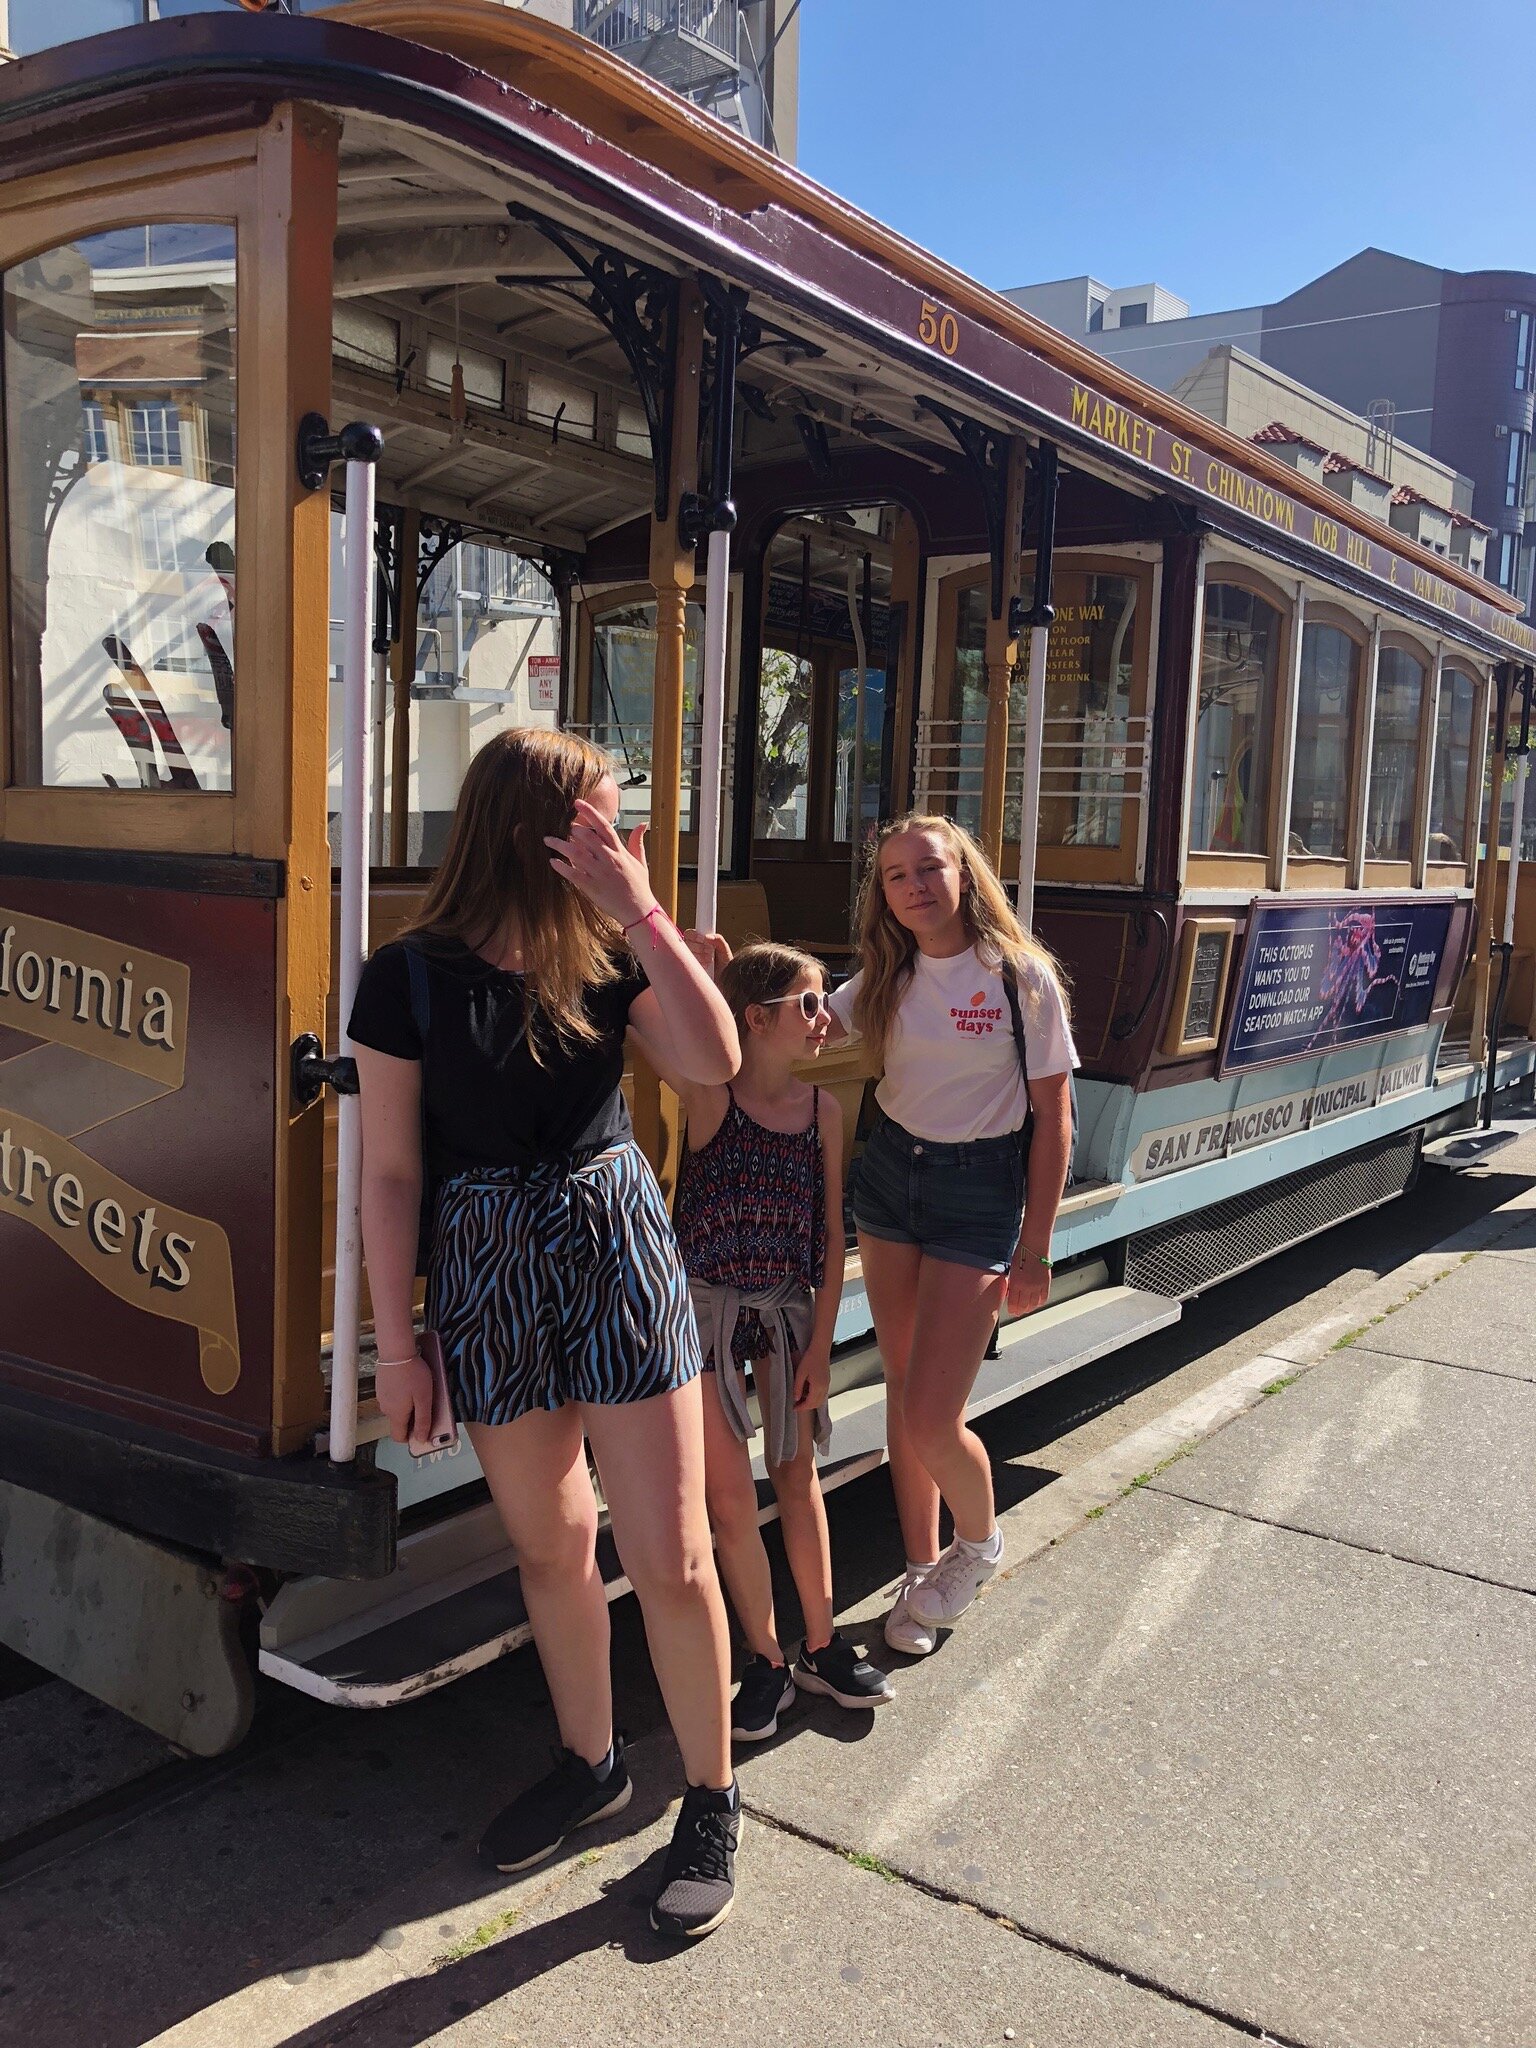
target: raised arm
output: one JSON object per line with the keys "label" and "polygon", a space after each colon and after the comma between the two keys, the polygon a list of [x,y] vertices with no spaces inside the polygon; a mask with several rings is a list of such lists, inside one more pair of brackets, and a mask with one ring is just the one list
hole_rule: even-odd
{"label": "raised arm", "polygon": [[657,905],[643,856],[644,826],[633,828],[627,848],[611,824],[589,802],[577,800],[567,839],[548,839],[554,868],[624,928],[651,985],[631,1006],[630,1025],[654,1065],[685,1083],[720,1085],[729,1080],[739,1068],[740,1052],[734,1019],[706,971],[693,956],[680,933]]}

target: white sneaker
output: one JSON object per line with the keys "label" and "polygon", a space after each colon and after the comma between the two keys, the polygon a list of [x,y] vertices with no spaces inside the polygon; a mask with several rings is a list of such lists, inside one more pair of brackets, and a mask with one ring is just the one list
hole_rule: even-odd
{"label": "white sneaker", "polygon": [[908,1576],[904,1581],[884,1627],[885,1641],[890,1648],[906,1656],[919,1657],[929,1655],[936,1648],[936,1637],[933,1630],[918,1620],[911,1610],[910,1597],[914,1589],[922,1580]]}
{"label": "white sneaker", "polygon": [[971,1604],[982,1586],[996,1571],[1002,1555],[1001,1542],[994,1558],[989,1561],[956,1540],[942,1556],[932,1572],[908,1591],[907,1604],[909,1613],[918,1624],[930,1629],[951,1625]]}

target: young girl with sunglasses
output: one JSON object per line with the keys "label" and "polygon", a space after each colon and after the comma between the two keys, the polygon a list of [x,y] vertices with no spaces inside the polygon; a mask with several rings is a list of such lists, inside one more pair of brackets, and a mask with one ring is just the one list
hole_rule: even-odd
{"label": "young girl with sunglasses", "polygon": [[[732,959],[723,940],[699,938],[700,952],[711,946],[742,1046],[741,1071],[731,1084],[676,1083],[687,1113],[687,1141],[674,1210],[705,1355],[705,1485],[720,1569],[751,1651],[732,1709],[732,1735],[744,1742],[767,1739],[799,1687],[852,1709],[872,1707],[892,1697],[888,1680],[835,1631],[827,1518],[814,1464],[818,1443],[826,1444],[831,1347],[843,1280],[842,1119],[837,1100],[795,1076],[795,1064],[818,1055],[828,1030],[820,963],[783,945],[754,944]],[[791,1670],[781,1645],[750,1457],[745,1375],[749,1367],[762,1416],[766,1460],[804,1623],[804,1646]]]}
{"label": "young girl with sunglasses", "polygon": [[362,1227],[378,1340],[377,1399],[397,1442],[429,1434],[433,1379],[417,1348],[412,1305],[423,1182],[435,1187],[425,1315],[443,1350],[453,1397],[517,1555],[524,1600],[559,1727],[557,1766],[490,1822],[480,1852],[500,1872],[520,1871],[552,1855],[569,1832],[624,1808],[632,1787],[611,1712],[608,1604],[596,1558],[597,1510],[585,1455],[592,1445],[622,1563],[640,1601],[653,1662],[689,1780],[651,1921],[671,1935],[706,1935],[731,1910],[740,1809],[729,1752],[729,1634],[711,1550],[704,1489],[703,1405],[697,1332],[672,1229],[652,1170],[634,1143],[620,1087],[627,1035],[659,1066],[708,1084],[734,1073],[739,1044],[728,1006],[654,900],[637,829],[626,846],[614,829],[620,795],[604,754],[558,731],[498,733],[476,754],[463,783],[446,851],[414,928],[367,962],[352,1013],[363,1121]]}
{"label": "young girl with sunglasses", "polygon": [[[936,1628],[954,1623],[997,1568],[1002,1552],[987,1452],[965,1421],[966,1407],[1000,1310],[1027,1315],[1049,1299],[1052,1236],[1071,1148],[1070,1071],[1077,1063],[1060,976],[1050,955],[1019,923],[998,879],[972,837],[947,818],[912,813],[881,828],[864,880],[858,916],[860,968],[833,996],[831,1038],[862,1034],[883,1074],[876,1097],[882,1116],[861,1158],[853,1204],[864,1277],[887,1381],[889,1458],[907,1559],[906,1577],[884,1631],[891,1647],[915,1656],[934,1649]],[[953,1516],[954,1542],[939,1556],[940,1496]]]}

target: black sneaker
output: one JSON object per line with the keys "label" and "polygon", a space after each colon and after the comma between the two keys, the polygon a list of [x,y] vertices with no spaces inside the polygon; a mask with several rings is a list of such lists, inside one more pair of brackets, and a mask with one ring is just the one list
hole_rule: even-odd
{"label": "black sneaker", "polygon": [[779,1714],[794,1701],[796,1688],[794,1679],[786,1665],[773,1665],[765,1656],[756,1655],[745,1665],[738,1690],[732,1703],[732,1739],[743,1741],[767,1740],[777,1732]]}
{"label": "black sneaker", "polygon": [[801,1689],[829,1697],[848,1709],[872,1708],[895,1698],[888,1676],[859,1656],[853,1645],[835,1632],[827,1646],[814,1652],[803,1646],[792,1673],[796,1684]]}
{"label": "black sneaker", "polygon": [[734,1865],[740,1837],[741,1815],[739,1792],[734,1783],[726,1792],[691,1786],[686,1791],[664,1865],[662,1883],[651,1910],[651,1923],[656,1932],[695,1939],[711,1932],[730,1914],[734,1900]]}
{"label": "black sneaker", "polygon": [[517,1873],[549,1858],[573,1829],[596,1822],[622,1810],[630,1801],[633,1787],[623,1757],[622,1741],[615,1740],[613,1761],[606,1775],[599,1779],[591,1766],[570,1750],[558,1749],[556,1769],[524,1792],[492,1820],[479,1844],[481,1859],[503,1873]]}

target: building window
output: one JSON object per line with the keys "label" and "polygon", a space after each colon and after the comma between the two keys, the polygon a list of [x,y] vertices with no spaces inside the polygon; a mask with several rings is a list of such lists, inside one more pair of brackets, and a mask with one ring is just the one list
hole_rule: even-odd
{"label": "building window", "polygon": [[1267,851],[1269,778],[1272,756],[1282,623],[1278,609],[1242,586],[1218,583],[1207,585],[1202,640],[1190,840],[1191,851],[1263,854]]}
{"label": "building window", "polygon": [[1517,588],[1520,566],[1521,544],[1520,536],[1507,532],[1500,536],[1500,551],[1498,575],[1498,583],[1502,589],[1513,591]]}
{"label": "building window", "polygon": [[111,453],[105,411],[101,403],[95,400],[84,400],[82,404],[82,423],[84,456],[87,463],[102,463],[111,459]]}
{"label": "building window", "polygon": [[1449,668],[1442,675],[1437,711],[1435,747],[1430,809],[1428,860],[1451,863],[1465,862],[1467,849],[1467,800],[1476,691],[1472,677]]}
{"label": "building window", "polygon": [[1147,322],[1148,314],[1148,306],[1146,302],[1131,302],[1121,306],[1119,313],[1119,326],[1123,328],[1144,326]]}
{"label": "building window", "polygon": [[1304,629],[1298,691],[1289,849],[1292,855],[1342,859],[1348,846],[1350,785],[1359,673],[1359,645],[1347,633],[1332,625],[1316,624]]}
{"label": "building window", "polygon": [[178,469],[182,466],[181,420],[177,407],[168,401],[132,406],[128,413],[130,435],[131,461],[142,466]]}
{"label": "building window", "polygon": [[229,607],[235,546],[235,233],[226,223],[165,223],[120,228],[31,256],[3,273],[4,409],[15,781],[21,785],[94,790],[225,792],[232,787],[233,645]]}
{"label": "building window", "polygon": [[1518,392],[1532,388],[1532,372],[1531,347],[1533,335],[1533,323],[1530,313],[1522,311],[1518,314],[1516,340],[1516,357],[1514,379],[1514,387]]}
{"label": "building window", "polygon": [[1516,430],[1509,433],[1508,440],[1509,451],[1506,473],[1505,503],[1507,508],[1514,508],[1520,505],[1523,499],[1525,475],[1525,461],[1528,438],[1527,432]]}
{"label": "building window", "polygon": [[1408,650],[1385,646],[1380,653],[1367,810],[1365,856],[1380,861],[1410,861],[1420,772],[1419,731],[1427,669]]}

